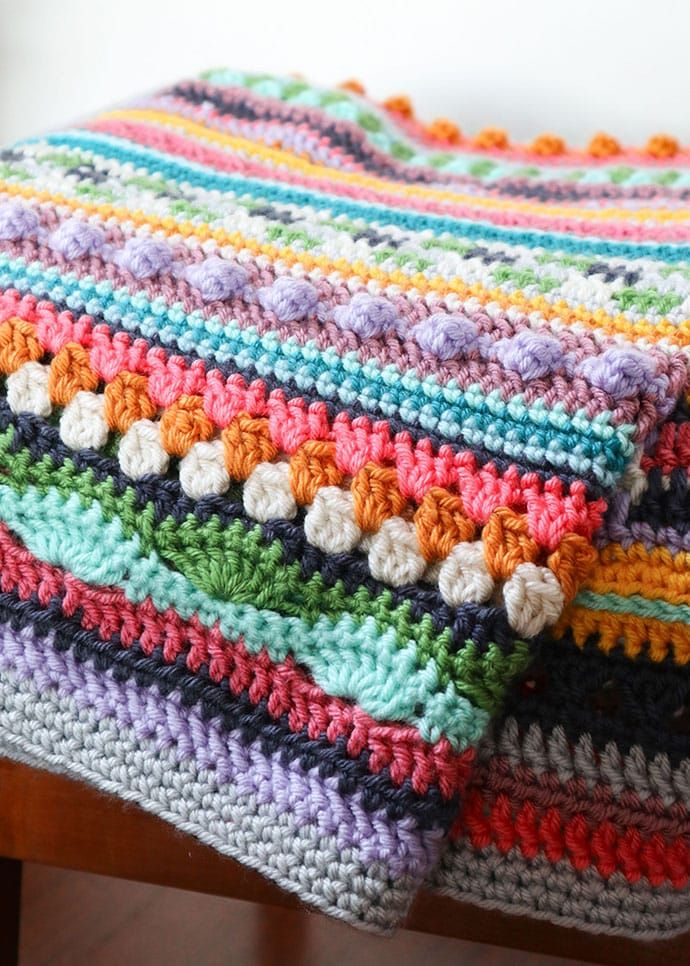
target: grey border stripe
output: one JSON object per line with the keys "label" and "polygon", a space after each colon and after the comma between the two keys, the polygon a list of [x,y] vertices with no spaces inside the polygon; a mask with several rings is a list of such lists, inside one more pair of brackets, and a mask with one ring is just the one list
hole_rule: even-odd
{"label": "grey border stripe", "polygon": [[526,915],[589,931],[623,935],[638,939],[656,939],[673,936],[690,928],[690,888],[679,892],[668,885],[653,889],[645,880],[631,885],[620,872],[605,880],[593,867],[579,872],[567,862],[551,863],[543,857],[527,861],[516,848],[504,855],[493,846],[475,851],[467,842],[459,842],[447,850],[430,883],[433,890],[461,901],[514,914]]}
{"label": "grey border stripe", "polygon": [[58,696],[53,690],[39,692],[33,683],[6,672],[0,672],[0,747],[6,755],[84,780],[106,792],[135,803],[223,853],[255,869],[298,897],[335,917],[376,932],[390,932],[404,917],[420,882],[408,877],[393,882],[381,862],[360,862],[356,849],[340,849],[331,836],[320,836],[312,826],[297,828],[290,813],[278,813],[272,804],[258,804],[255,796],[240,795],[231,785],[218,786],[212,771],[198,769],[193,762],[180,762],[168,752],[157,751],[151,742],[77,707],[72,699]]}

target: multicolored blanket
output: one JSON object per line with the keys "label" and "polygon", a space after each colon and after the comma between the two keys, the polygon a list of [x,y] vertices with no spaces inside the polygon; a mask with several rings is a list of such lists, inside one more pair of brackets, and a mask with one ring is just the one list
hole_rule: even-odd
{"label": "multicolored blanket", "polygon": [[296,79],[215,71],[61,131],[0,151],[0,744],[6,754],[79,777],[145,807],[338,918],[385,932],[399,923],[422,884],[474,901],[599,929],[658,936],[690,927],[690,636],[687,362],[690,333],[690,153],[662,135],[635,151],[602,134],[581,152],[546,134],[525,148],[491,128],[468,140],[447,120],[423,127],[402,97],[377,107],[355,84],[323,91]]}

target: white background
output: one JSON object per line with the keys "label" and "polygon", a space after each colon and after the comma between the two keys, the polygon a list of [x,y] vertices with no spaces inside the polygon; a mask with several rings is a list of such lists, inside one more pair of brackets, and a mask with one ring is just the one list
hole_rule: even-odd
{"label": "white background", "polygon": [[652,132],[666,131],[690,143],[690,0],[416,0],[338,0],[141,0],[0,0],[0,142],[35,133],[211,66],[232,66],[262,72],[300,72],[314,82],[330,85],[356,75],[378,99],[403,91],[411,95],[420,116],[450,115],[468,134],[487,124],[503,125],[516,140],[530,139],[543,131],[554,131],[575,144],[583,144],[596,129],[608,130],[630,144],[642,144]]}

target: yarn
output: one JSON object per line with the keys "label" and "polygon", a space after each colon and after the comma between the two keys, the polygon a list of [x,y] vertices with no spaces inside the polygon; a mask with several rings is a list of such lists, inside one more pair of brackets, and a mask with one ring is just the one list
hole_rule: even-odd
{"label": "yarn", "polygon": [[687,148],[661,135],[635,150],[601,133],[580,151],[553,134],[519,146],[499,127],[466,134],[448,118],[424,123],[404,95],[376,104],[354,80],[329,91],[297,78],[214,71],[5,151],[0,176],[0,748],[122,795],[268,876],[325,912],[364,927],[390,932],[425,881],[468,899],[609,929],[650,934],[678,928],[690,867],[685,810],[690,802],[683,737],[690,702],[683,670],[690,666],[690,547],[684,519],[690,447],[686,416],[690,236],[684,204],[690,180]]}

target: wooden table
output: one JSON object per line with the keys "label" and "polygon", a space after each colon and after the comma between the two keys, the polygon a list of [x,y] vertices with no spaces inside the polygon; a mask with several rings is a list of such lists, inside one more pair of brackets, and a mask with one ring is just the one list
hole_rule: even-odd
{"label": "wooden table", "polygon": [[[17,962],[20,907],[21,862],[28,861],[251,901],[270,907],[302,908],[298,899],[284,892],[257,873],[220,854],[142,810],[69,779],[0,759],[0,965],[7,966]],[[671,940],[654,943],[640,943],[620,938],[596,936],[534,920],[502,914],[459,903],[443,897],[420,894],[408,918],[405,928],[426,933],[588,961],[623,966],[652,966],[690,963],[690,934]],[[291,935],[295,966],[300,963],[299,936]]]}

